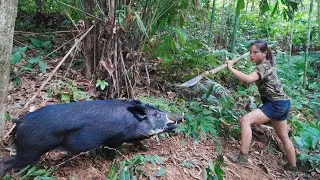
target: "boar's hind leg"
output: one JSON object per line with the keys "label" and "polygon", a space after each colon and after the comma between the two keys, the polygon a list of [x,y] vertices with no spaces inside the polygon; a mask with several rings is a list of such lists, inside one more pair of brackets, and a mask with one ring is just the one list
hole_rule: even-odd
{"label": "boar's hind leg", "polygon": [[61,141],[61,138],[53,136],[45,136],[45,140],[44,138],[39,138],[39,136],[28,136],[20,139],[19,136],[16,140],[16,147],[17,155],[13,157],[6,161],[6,164],[8,164],[9,168],[22,168],[28,165],[33,165],[37,163],[37,162],[43,154],[53,149],[59,145]]}
{"label": "boar's hind leg", "polygon": [[42,153],[38,152],[32,151],[32,149],[27,151],[21,152],[17,152],[17,155],[12,157],[5,161],[4,160],[4,164],[9,168],[7,169],[16,168],[22,168],[28,165],[33,165],[39,160]]}
{"label": "boar's hind leg", "polygon": [[25,154],[22,156],[17,154],[17,155],[3,160],[1,163],[0,170],[0,180],[4,176],[7,171],[13,168],[22,168],[28,165],[32,165],[35,164],[40,157],[40,156],[37,155]]}

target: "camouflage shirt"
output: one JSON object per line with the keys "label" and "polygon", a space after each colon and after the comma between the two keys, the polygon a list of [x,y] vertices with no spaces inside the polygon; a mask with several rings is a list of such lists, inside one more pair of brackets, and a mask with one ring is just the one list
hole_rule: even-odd
{"label": "camouflage shirt", "polygon": [[276,69],[271,65],[270,61],[266,60],[265,60],[256,66],[256,67],[255,71],[259,74],[260,78],[260,79],[255,82],[258,88],[260,95],[261,99],[274,100],[286,100],[290,98],[284,93],[284,92],[281,86],[281,84],[277,76]]}

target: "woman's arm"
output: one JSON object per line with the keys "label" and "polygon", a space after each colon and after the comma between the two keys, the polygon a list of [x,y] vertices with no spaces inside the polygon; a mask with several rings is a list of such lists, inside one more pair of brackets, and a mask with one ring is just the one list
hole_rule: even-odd
{"label": "woman's arm", "polygon": [[248,75],[241,72],[242,71],[237,70],[232,67],[233,63],[230,61],[226,61],[226,62],[228,65],[228,69],[235,75],[238,80],[244,83],[249,84],[254,82],[260,79],[260,77],[257,72],[252,72],[252,73]]}

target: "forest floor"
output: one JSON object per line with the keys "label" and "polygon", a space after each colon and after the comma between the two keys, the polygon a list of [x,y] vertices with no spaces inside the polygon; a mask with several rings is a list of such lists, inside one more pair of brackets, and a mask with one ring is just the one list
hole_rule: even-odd
{"label": "forest floor", "polygon": [[[146,151],[137,150],[128,144],[124,146],[124,149],[119,158],[121,160],[132,157],[137,154],[157,155],[162,159],[163,163],[153,165],[149,163],[144,163],[144,171],[152,179],[167,179],[171,180],[188,179],[203,179],[204,175],[204,169],[207,168],[210,161],[216,162],[217,156],[217,144],[213,139],[201,140],[196,144],[191,138],[185,138],[181,133],[164,138],[157,139],[153,137],[149,139],[144,140],[143,143],[149,149]],[[225,155],[230,153],[237,154],[240,147],[239,141],[235,140],[227,140],[221,137],[221,150],[223,154],[224,164],[222,168],[224,171],[224,179],[228,180],[235,179],[265,180],[270,179],[292,179],[296,180],[303,179],[320,179],[320,174],[316,172],[293,172],[285,171],[282,167],[285,163],[285,158],[282,152],[275,149],[268,143],[254,137],[252,145],[248,164],[235,164],[229,161]],[[78,155],[65,155],[59,152],[49,152],[42,157],[38,164],[46,168],[54,167],[56,170],[51,174],[59,179],[70,179],[72,176],[75,179],[105,179],[111,166],[114,161],[105,159],[100,156],[93,156],[88,153],[82,153]],[[15,117],[22,108],[35,93],[42,83],[48,76],[48,74],[39,74],[32,72],[24,75],[21,79],[21,83],[20,87],[15,87],[11,84],[9,88],[8,105],[8,110],[11,116]],[[40,93],[35,100],[30,105],[28,111],[32,111],[48,104],[57,103],[56,98],[48,98],[46,94]],[[91,94],[90,86],[90,82],[84,79],[79,71],[70,70],[67,77],[76,83],[77,87],[81,87],[88,90]],[[1,150],[2,157],[14,154],[14,150],[11,139],[6,144]],[[47,86],[51,86],[60,79],[65,78],[66,70],[59,70]],[[58,64],[58,60],[48,60],[48,73]],[[165,174],[160,177],[156,177],[156,173],[161,167],[165,167]],[[14,177],[18,172],[12,172],[7,173]],[[7,123],[7,129],[8,131],[13,123]],[[138,179],[147,179],[144,175]],[[66,69],[67,66],[60,69]]]}
{"label": "forest floor", "polygon": [[[143,141],[143,144],[149,149],[146,151],[141,151],[137,150],[128,144],[125,145],[119,159],[130,158],[137,154],[156,155],[162,159],[162,164],[156,164],[144,163],[143,168],[148,177],[142,175],[137,179],[166,179],[170,180],[187,179],[203,179],[204,175],[204,169],[208,167],[209,161],[217,159],[217,154],[215,149],[216,143],[212,140],[201,141],[195,144],[190,138],[185,138],[181,134],[158,140],[151,138]],[[231,162],[224,156],[224,165],[221,167],[224,172],[224,179],[229,180],[237,180],[241,179],[246,180],[269,180],[292,179],[296,180],[303,179],[319,179],[320,175],[315,173],[312,176],[310,173],[285,171],[281,166],[285,163],[281,153],[277,153],[278,155],[269,154],[267,144],[261,143],[255,140],[252,148],[248,164],[235,164]],[[58,179],[105,179],[113,162],[112,160],[108,160],[100,156],[93,156],[88,153],[84,153],[76,155],[68,155],[55,151],[51,151],[43,156],[38,164],[42,167],[49,168],[53,167],[55,170],[52,175]],[[223,153],[230,153],[237,154],[239,147],[239,142],[222,140],[222,149]],[[165,174],[160,177],[156,177],[156,172],[163,167],[165,168]],[[8,172],[13,178],[17,172]],[[185,161],[193,165],[185,166]]]}

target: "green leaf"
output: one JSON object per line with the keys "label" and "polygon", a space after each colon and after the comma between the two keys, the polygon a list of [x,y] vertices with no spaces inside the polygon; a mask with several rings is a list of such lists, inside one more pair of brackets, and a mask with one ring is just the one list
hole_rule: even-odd
{"label": "green leaf", "polygon": [[61,100],[67,103],[70,103],[71,97],[70,98],[70,94],[66,93],[63,93],[62,95],[61,93]]}
{"label": "green leaf", "polygon": [[120,180],[130,180],[130,174],[128,168],[129,167],[124,167],[121,171],[120,176]]}
{"label": "green leaf", "polygon": [[206,98],[209,98],[213,91],[214,87],[214,85],[211,85],[209,88],[208,92],[206,94]]}
{"label": "green leaf", "polygon": [[179,41],[181,45],[185,45],[185,44],[187,40],[187,35],[185,31],[183,29],[179,28],[174,28],[177,35],[179,39]]}
{"label": "green leaf", "polygon": [[236,13],[237,16],[239,16],[241,10],[245,8],[245,4],[244,0],[237,0]]}
{"label": "green leaf", "polygon": [[14,47],[12,50],[12,54],[19,52],[20,53],[24,55],[25,55],[25,51],[27,50],[27,46],[23,47]]}
{"label": "green leaf", "polygon": [[10,176],[6,176],[2,179],[7,180],[11,180],[14,179]]}
{"label": "green leaf", "polygon": [[30,38],[31,42],[34,46],[39,48],[42,47],[43,42],[37,39],[30,37],[29,40]]}
{"label": "green leaf", "polygon": [[36,170],[29,174],[30,175],[36,176],[40,176],[45,174],[48,172],[44,169],[39,169],[37,170]]}
{"label": "green leaf", "polygon": [[39,63],[40,71],[44,73],[47,71],[45,70],[49,67],[47,67],[47,63],[44,61],[40,61]]}
{"label": "green leaf", "polygon": [[12,119],[9,113],[7,112],[5,112],[5,119],[8,121],[12,121]]}
{"label": "green leaf", "polygon": [[51,41],[46,41],[42,43],[41,46],[42,47],[47,48],[45,47],[50,47],[51,43]]}
{"label": "green leaf", "polygon": [[260,10],[262,15],[268,11],[270,10],[269,4],[267,0],[262,0],[261,2],[260,0],[260,4],[259,7],[260,5]]}
{"label": "green leaf", "polygon": [[279,12],[279,2],[277,1],[271,14],[272,18],[274,15],[274,14]]}
{"label": "green leaf", "polygon": [[107,176],[107,180],[117,180],[118,178],[118,171],[119,169],[117,163],[113,163],[109,171]]}
{"label": "green leaf", "polygon": [[204,174],[203,172],[204,175],[203,180],[208,180],[208,172],[206,167],[204,170]]}
{"label": "green leaf", "polygon": [[157,177],[161,177],[166,173],[166,169],[163,167],[162,167],[157,171],[155,176]]}
{"label": "green leaf", "polygon": [[13,81],[14,86],[17,87],[21,84],[21,79],[19,77],[15,77],[12,81]]}
{"label": "green leaf", "polygon": [[48,177],[41,175],[43,176],[37,177],[35,177],[34,180],[55,180],[58,178],[52,177]]}
{"label": "green leaf", "polygon": [[39,66],[41,72],[45,73],[47,68],[47,63],[42,60],[41,60],[38,62]]}
{"label": "green leaf", "polygon": [[30,167],[30,165],[28,165],[28,166],[20,170],[16,175],[17,176],[19,176],[26,172]]}
{"label": "green leaf", "polygon": [[22,52],[17,52],[11,55],[13,56],[11,56],[12,60],[11,63],[14,65],[22,61],[23,57],[22,59],[23,55],[20,53]]}
{"label": "green leaf", "polygon": [[32,175],[32,172],[36,170],[36,166],[34,166],[30,168],[24,176],[22,176],[23,178],[28,177],[31,173]]}
{"label": "green leaf", "polygon": [[41,59],[39,56],[37,57],[31,58],[27,61],[31,64],[39,63],[39,62]]}
{"label": "green leaf", "polygon": [[103,80],[99,80],[101,79],[97,80],[96,85],[96,87],[100,87],[101,90],[103,90],[107,87],[106,86],[110,85],[108,83]]}
{"label": "green leaf", "polygon": [[136,12],[134,12],[136,19],[138,27],[139,28],[142,33],[143,31],[143,33],[147,38],[148,36],[146,30],[146,26],[145,28],[144,24],[141,19],[138,13]]}
{"label": "green leaf", "polygon": [[212,172],[214,172],[215,169],[212,159],[209,163],[209,167]]}
{"label": "green leaf", "polygon": [[221,163],[220,162],[216,162],[215,165],[214,171],[216,175],[218,178],[218,180],[223,180],[224,171],[223,170],[221,167]]}

